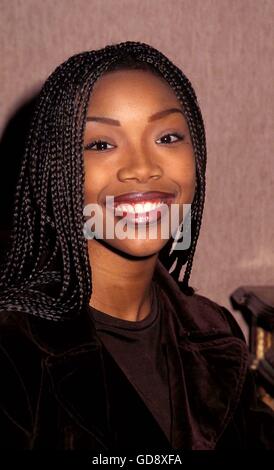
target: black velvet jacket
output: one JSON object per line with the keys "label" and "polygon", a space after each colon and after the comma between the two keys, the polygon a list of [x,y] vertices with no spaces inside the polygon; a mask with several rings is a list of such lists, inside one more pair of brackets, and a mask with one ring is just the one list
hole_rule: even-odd
{"label": "black velvet jacket", "polygon": [[[160,427],[135,390],[98,338],[90,315],[86,312],[74,319],[63,323],[47,321],[17,312],[0,312],[0,370],[1,376],[0,399],[0,448],[5,449],[87,449],[94,452],[104,452],[122,449],[136,451],[168,450],[172,448]],[[257,401],[252,376],[248,369],[248,351],[241,331],[230,313],[224,308],[200,295],[185,296],[159,261],[154,276],[161,289],[161,300],[171,316],[175,314],[181,326],[177,339],[183,366],[182,380],[184,392],[181,397],[184,440],[183,449],[202,450],[235,448],[246,449],[257,448],[274,449],[274,420],[272,410]]]}

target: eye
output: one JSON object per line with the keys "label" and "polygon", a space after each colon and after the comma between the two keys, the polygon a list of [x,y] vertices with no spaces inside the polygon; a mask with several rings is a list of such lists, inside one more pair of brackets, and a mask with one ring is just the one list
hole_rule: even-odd
{"label": "eye", "polygon": [[[158,139],[156,142],[157,143],[172,144],[177,142],[180,141],[184,140],[185,136],[177,133],[170,133],[168,134],[167,134]],[[158,142],[162,140],[165,139],[165,142]],[[175,140],[173,140],[171,139],[175,137]]]}
{"label": "eye", "polygon": [[[107,142],[102,140],[95,140],[85,146],[85,150],[99,151],[104,151],[109,150],[115,146]],[[110,146],[110,148],[107,148],[107,146]],[[93,148],[94,147],[96,148]]]}

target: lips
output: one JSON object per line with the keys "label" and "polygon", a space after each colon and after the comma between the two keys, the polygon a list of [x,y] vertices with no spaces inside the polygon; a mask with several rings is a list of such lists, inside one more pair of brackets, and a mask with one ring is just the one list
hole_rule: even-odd
{"label": "lips", "polygon": [[114,197],[114,203],[112,207],[115,211],[115,216],[126,217],[128,221],[142,223],[153,222],[159,220],[166,211],[168,207],[175,200],[175,194],[161,191],[151,191],[147,192],[137,192],[127,193]]}
{"label": "lips", "polygon": [[133,204],[151,202],[166,202],[174,199],[175,195],[174,193],[170,193],[159,191],[150,191],[148,192],[134,192],[122,194],[114,197],[114,203],[116,206],[116,203]]}

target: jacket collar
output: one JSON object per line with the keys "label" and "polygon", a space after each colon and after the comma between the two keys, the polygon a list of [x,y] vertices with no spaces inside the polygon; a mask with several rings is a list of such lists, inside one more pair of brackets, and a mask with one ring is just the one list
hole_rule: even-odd
{"label": "jacket collar", "polygon": [[[242,340],[233,336],[220,307],[215,303],[196,295],[188,297],[184,295],[170,275],[158,260],[154,278],[161,289],[161,303],[168,316],[178,348],[180,360],[179,366],[181,387],[176,389],[179,396],[172,397],[182,402],[182,413],[174,415],[184,433],[184,441],[183,448],[204,450],[213,449],[231,419],[239,402],[247,368],[248,354],[246,346]],[[45,364],[51,378],[53,388],[60,403],[80,426],[92,435],[107,449],[110,430],[104,364],[102,353],[103,346],[98,338],[90,315],[86,311],[79,319],[53,328],[57,345],[62,337],[62,346],[51,350]],[[47,334],[43,326],[43,348],[46,348],[46,337],[50,336],[53,345],[53,330]],[[173,447],[178,448],[180,437],[173,435]],[[169,367],[174,367],[174,362],[169,360]],[[169,350],[168,358],[174,353]],[[37,337],[41,337],[37,330]]]}
{"label": "jacket collar", "polygon": [[[218,441],[230,421],[239,402],[247,367],[247,351],[242,341],[237,338],[223,335],[217,332],[214,336],[197,336],[190,334],[179,338],[178,345],[180,363],[170,376],[175,377],[179,369],[179,387],[172,387],[174,403],[181,402],[181,412],[173,415],[177,423],[174,429],[179,427],[184,431],[183,444],[186,449],[199,450],[210,450],[215,448]],[[175,434],[172,439],[175,449],[180,442],[180,437]],[[176,357],[173,361],[169,360],[169,368],[174,367]],[[167,356],[170,360],[172,356],[172,349]]]}
{"label": "jacket collar", "polygon": [[[239,403],[248,365],[248,350],[244,341],[233,335],[224,310],[220,305],[198,294],[187,296],[182,293],[178,285],[159,262],[156,268],[155,275],[161,288],[160,295],[161,299],[160,304],[164,306],[169,327],[166,331],[171,333],[178,347],[180,362],[171,376],[176,377],[176,371],[180,370],[180,381],[181,387],[173,387],[174,393],[173,402],[182,401],[182,413],[174,416],[184,433],[184,444],[187,449],[211,450],[215,448],[218,441],[231,419]],[[176,448],[179,437],[174,435],[174,443]],[[176,362],[175,355],[170,363],[171,368]],[[172,358],[172,349],[167,356]],[[173,344],[171,338],[169,344]]]}

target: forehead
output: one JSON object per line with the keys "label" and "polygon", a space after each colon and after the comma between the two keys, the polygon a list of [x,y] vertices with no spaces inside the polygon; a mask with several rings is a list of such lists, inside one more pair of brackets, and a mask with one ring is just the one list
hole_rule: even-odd
{"label": "forehead", "polygon": [[90,98],[90,104],[94,107],[111,103],[120,102],[121,106],[125,102],[132,103],[130,102],[149,103],[158,102],[169,105],[178,105],[178,100],[174,91],[164,78],[146,70],[120,70],[116,71],[107,72],[94,83]]}

